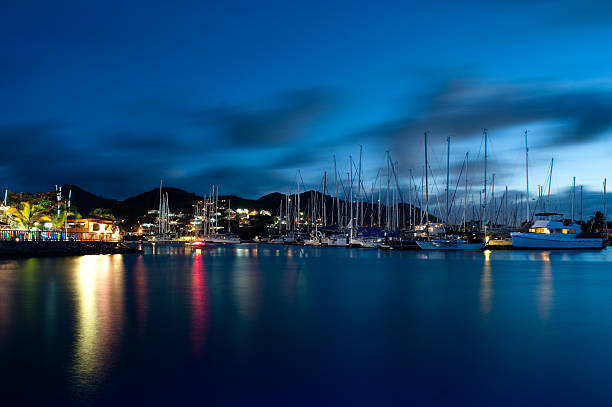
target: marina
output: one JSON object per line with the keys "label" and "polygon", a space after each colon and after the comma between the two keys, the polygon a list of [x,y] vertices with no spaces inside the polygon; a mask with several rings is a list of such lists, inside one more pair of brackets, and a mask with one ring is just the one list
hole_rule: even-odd
{"label": "marina", "polygon": [[0,14],[0,400],[2,406],[120,407],[215,406],[282,407],[305,406],[529,407],[612,406],[612,225],[607,196],[612,150],[612,78],[609,73],[612,5],[600,0],[388,2],[306,1],[86,2],[8,2]]}

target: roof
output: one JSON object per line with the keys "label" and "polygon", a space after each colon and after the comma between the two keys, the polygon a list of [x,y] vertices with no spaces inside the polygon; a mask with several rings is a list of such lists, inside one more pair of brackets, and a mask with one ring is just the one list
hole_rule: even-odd
{"label": "roof", "polygon": [[92,217],[87,217],[89,218],[75,219],[70,221],[78,223],[79,222],[85,222],[85,221],[89,222],[102,223],[106,224],[110,224],[114,223],[114,221],[102,218]]}

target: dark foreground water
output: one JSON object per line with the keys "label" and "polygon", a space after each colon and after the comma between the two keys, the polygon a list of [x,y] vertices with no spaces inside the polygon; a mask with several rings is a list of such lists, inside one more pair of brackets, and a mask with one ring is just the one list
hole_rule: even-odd
{"label": "dark foreground water", "polygon": [[0,261],[0,391],[2,402],[56,405],[359,405],[612,405],[612,252],[553,252],[433,253],[243,245],[202,250],[164,246],[142,255],[115,255]]}

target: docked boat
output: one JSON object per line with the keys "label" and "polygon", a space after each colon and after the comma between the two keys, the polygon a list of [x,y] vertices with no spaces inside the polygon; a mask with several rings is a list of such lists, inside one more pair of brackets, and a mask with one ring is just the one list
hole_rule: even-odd
{"label": "docked boat", "polygon": [[213,243],[222,244],[231,243],[236,244],[241,243],[241,241],[239,237],[234,235],[226,234],[213,234],[215,235],[204,236],[203,240],[209,243]]}
{"label": "docked boat", "polygon": [[189,244],[190,247],[197,248],[203,248],[214,247],[213,245],[200,240],[196,241],[195,241]]}
{"label": "docked boat", "polygon": [[447,250],[451,251],[468,250],[483,250],[485,246],[485,242],[470,242],[466,240],[458,238],[452,238],[448,239],[441,239],[429,240],[415,241],[421,250]]}
{"label": "docked boat", "polygon": [[348,246],[352,248],[380,248],[382,242],[377,239],[373,239],[360,237],[354,237],[349,240]]}
{"label": "docked boat", "polygon": [[[581,232],[579,224],[569,220],[549,220],[536,220],[530,228],[528,232],[516,232],[512,233],[512,245],[516,248],[562,249],[600,249],[604,247],[604,239],[598,234]],[[562,214],[554,213],[542,213],[534,215],[547,217],[556,216],[562,216]]]}
{"label": "docked boat", "polygon": [[329,242],[329,239],[320,232],[319,232],[314,236],[312,236],[304,241],[304,245],[309,246],[328,246]]}

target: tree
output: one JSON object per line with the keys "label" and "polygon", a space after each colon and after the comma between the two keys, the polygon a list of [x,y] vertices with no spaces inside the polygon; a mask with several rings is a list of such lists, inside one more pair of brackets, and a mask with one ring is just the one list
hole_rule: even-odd
{"label": "tree", "polygon": [[604,229],[604,217],[602,212],[598,211],[596,211],[594,215],[590,217],[590,218],[586,223],[584,227],[585,230],[592,232],[602,232]]}
{"label": "tree", "polygon": [[67,221],[68,216],[72,216],[76,219],[81,219],[82,216],[74,205],[66,210],[65,206],[61,206],[59,214],[54,215],[51,220],[54,229],[58,230],[62,229]]}
{"label": "tree", "polygon": [[100,218],[111,220],[116,220],[116,218],[113,213],[111,209],[105,208],[97,208],[95,209],[89,213],[90,216],[94,216]]}
{"label": "tree", "polygon": [[46,208],[44,205],[38,204],[32,204],[28,201],[19,203],[17,207],[10,208],[7,212],[11,216],[13,221],[21,228],[27,231],[30,231],[36,222],[43,221],[51,221],[51,218],[45,214]]}

